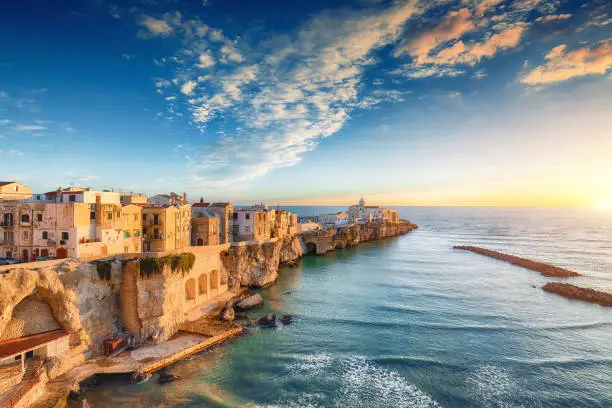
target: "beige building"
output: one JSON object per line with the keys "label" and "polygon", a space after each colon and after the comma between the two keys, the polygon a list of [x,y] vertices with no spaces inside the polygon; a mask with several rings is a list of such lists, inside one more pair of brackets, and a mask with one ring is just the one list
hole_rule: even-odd
{"label": "beige building", "polygon": [[207,210],[211,213],[215,215],[219,218],[220,238],[220,244],[230,243],[234,241],[233,234],[233,214],[234,210],[232,205],[229,203],[214,203],[207,206]]}
{"label": "beige building", "polygon": [[187,204],[178,207],[163,205],[147,204],[142,206],[142,218],[143,252],[153,252],[168,251],[182,248],[190,246],[191,238],[191,206]]}
{"label": "beige building", "polygon": [[399,214],[396,210],[392,210],[378,206],[366,206],[363,198],[361,198],[358,205],[353,205],[349,207],[348,212],[350,222],[379,222],[386,221],[395,223],[399,222]]}
{"label": "beige building", "polygon": [[349,215],[344,212],[340,212],[332,214],[322,214],[317,217],[317,220],[320,224],[328,226],[340,226],[349,224]]}
{"label": "beige building", "polygon": [[22,200],[30,198],[32,195],[32,190],[28,187],[18,182],[10,181],[0,182],[0,200]]}
{"label": "beige building", "polygon": [[147,202],[147,198],[144,194],[136,193],[120,193],[120,202],[122,205],[137,204],[146,204]]}
{"label": "beige building", "polygon": [[218,245],[220,242],[220,217],[207,210],[208,204],[200,202],[201,203],[196,203],[191,206],[192,213],[191,216],[191,245],[196,246]]}
{"label": "beige building", "polygon": [[36,260],[42,257],[71,258],[93,258],[120,253],[141,251],[140,207],[133,205],[122,207],[118,204],[60,203],[34,203],[12,201],[0,203],[0,256],[12,257],[24,262]]}
{"label": "beige building", "polygon": [[148,203],[152,204],[163,205],[183,205],[187,204],[187,196],[185,192],[183,195],[179,195],[173,192],[167,194],[160,194],[153,196],[148,199]]}

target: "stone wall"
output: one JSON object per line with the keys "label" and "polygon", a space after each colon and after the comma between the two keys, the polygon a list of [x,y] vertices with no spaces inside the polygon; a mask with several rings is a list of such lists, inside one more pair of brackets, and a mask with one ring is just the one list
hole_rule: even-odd
{"label": "stone wall", "polygon": [[[212,246],[190,247],[172,253],[189,252],[195,255],[194,267],[185,276],[180,272],[172,272],[167,266],[162,273],[147,277],[140,277],[140,264],[136,261],[127,262],[123,269],[123,279],[120,291],[121,315],[124,328],[135,336],[140,343],[146,341],[157,343],[165,341],[177,332],[179,325],[184,322],[189,311],[211,302],[217,296],[227,292],[227,272],[221,260],[222,254],[229,248],[229,244]],[[161,257],[169,253],[155,253],[146,256]]]}

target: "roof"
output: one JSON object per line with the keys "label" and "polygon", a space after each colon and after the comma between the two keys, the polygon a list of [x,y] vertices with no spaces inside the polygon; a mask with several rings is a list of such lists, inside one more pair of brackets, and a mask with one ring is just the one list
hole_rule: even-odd
{"label": "roof", "polygon": [[211,204],[209,203],[200,202],[192,204],[192,207],[207,207]]}
{"label": "roof", "polygon": [[0,359],[11,357],[37,348],[45,344],[69,335],[66,331],[60,329],[28,336],[26,336],[6,341],[0,343]]}
{"label": "roof", "polygon": [[228,203],[229,202],[221,202],[219,203],[213,203],[209,205],[212,207],[226,207],[232,204]]}
{"label": "roof", "polygon": [[13,181],[0,181],[0,186],[2,186],[15,183],[17,182]]}

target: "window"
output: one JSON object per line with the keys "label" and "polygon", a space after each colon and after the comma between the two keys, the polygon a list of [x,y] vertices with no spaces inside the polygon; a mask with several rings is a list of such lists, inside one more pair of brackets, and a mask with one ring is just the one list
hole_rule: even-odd
{"label": "window", "polygon": [[22,214],[21,218],[21,222],[29,222],[30,220],[29,215],[27,214]]}
{"label": "window", "polygon": [[124,231],[124,238],[130,238],[130,232],[128,231]]}
{"label": "window", "polygon": [[42,213],[38,213],[37,216],[37,220],[38,222],[42,222],[43,221],[43,217]]}
{"label": "window", "polygon": [[96,219],[96,215],[95,211],[91,211],[90,214],[90,220],[94,220]]}
{"label": "window", "polygon": [[69,240],[69,233],[67,232],[62,232],[62,240]]}
{"label": "window", "polygon": [[147,220],[147,214],[142,214],[142,220],[145,221]]}
{"label": "window", "polygon": [[107,215],[107,219],[110,220],[114,219],[113,218],[113,213],[111,212],[110,211]]}
{"label": "window", "polygon": [[147,232],[147,228],[143,228],[143,235],[145,235],[146,237]]}
{"label": "window", "polygon": [[153,223],[155,224],[159,224],[159,217],[156,213],[154,216],[154,220]]}
{"label": "window", "polygon": [[236,220],[238,219],[238,213],[233,213],[233,219]]}
{"label": "window", "polygon": [[248,213],[245,214],[245,219],[249,220],[250,218],[250,214]]}
{"label": "window", "polygon": [[136,214],[133,215],[134,221],[138,221],[138,215]]}
{"label": "window", "polygon": [[46,231],[42,231],[42,239],[48,239],[48,232]]}
{"label": "window", "polygon": [[140,237],[140,232],[139,230],[135,230],[134,232],[134,236],[136,237]]}
{"label": "window", "polygon": [[69,195],[69,202],[75,202],[76,200],[76,195]]}
{"label": "window", "polygon": [[24,231],[23,234],[23,239],[25,240],[29,239],[29,233],[28,231]]}

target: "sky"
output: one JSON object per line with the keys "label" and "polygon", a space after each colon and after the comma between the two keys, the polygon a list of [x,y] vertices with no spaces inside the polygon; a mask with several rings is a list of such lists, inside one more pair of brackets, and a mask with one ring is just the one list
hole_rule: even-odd
{"label": "sky", "polygon": [[20,181],[39,193],[70,185],[148,193],[186,192],[190,198],[249,204],[256,201],[294,205],[346,205],[365,197],[369,203],[396,205],[578,205],[612,208],[612,5],[609,1],[515,0],[312,0],[306,1],[254,0],[62,0],[50,1],[24,0],[0,4],[0,179]]}

